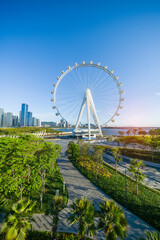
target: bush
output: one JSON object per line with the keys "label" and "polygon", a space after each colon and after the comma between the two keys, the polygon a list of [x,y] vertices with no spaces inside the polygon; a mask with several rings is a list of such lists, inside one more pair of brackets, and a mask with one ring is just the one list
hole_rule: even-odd
{"label": "bush", "polygon": [[[147,222],[151,225],[159,230],[160,230],[160,194],[159,192],[141,184],[139,184],[139,193],[138,197],[135,193],[135,189],[136,185],[134,180],[129,177],[125,177],[125,175],[119,172],[115,175],[115,169],[110,167],[106,164],[102,164],[102,165],[106,170],[108,174],[109,171],[111,175],[110,177],[106,177],[99,173],[96,180],[95,176],[95,172],[91,169],[86,168],[87,164],[83,165],[79,164],[72,160],[72,163],[91,181],[101,189],[108,195],[121,205],[126,207],[126,201],[127,203],[127,209],[129,210]],[[127,187],[127,195],[126,192],[126,185]]]}

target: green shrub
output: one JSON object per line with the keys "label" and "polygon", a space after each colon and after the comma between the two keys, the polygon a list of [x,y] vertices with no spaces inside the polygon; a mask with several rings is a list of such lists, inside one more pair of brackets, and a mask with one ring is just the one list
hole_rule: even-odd
{"label": "green shrub", "polygon": [[[103,164],[103,167],[105,167],[107,172],[109,171],[111,173],[111,177],[107,178],[99,174],[98,175],[96,180],[94,170],[90,169],[86,169],[85,166],[87,165],[81,165],[75,161],[72,160],[72,163],[91,181],[117,202],[123,206],[126,207],[126,201],[127,203],[127,209],[129,210],[147,222],[151,225],[159,230],[160,230],[160,192],[159,192],[141,184],[139,184],[139,192],[138,197],[135,193],[135,190],[136,186],[135,181],[131,178],[127,176],[126,178],[124,174],[123,174],[119,172],[115,175],[115,169],[106,164]],[[126,192],[126,185],[127,187],[127,195]]]}

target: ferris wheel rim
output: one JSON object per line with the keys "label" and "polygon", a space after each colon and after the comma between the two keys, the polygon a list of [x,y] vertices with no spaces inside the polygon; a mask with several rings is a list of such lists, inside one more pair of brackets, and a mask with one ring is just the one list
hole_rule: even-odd
{"label": "ferris wheel rim", "polygon": [[107,66],[101,66],[100,63],[95,64],[93,63],[84,63],[78,64],[76,63],[75,65],[71,67],[69,65],[68,68],[66,71],[62,71],[62,73],[60,77],[57,77],[57,83],[52,85],[56,88],[54,88],[54,93],[52,90],[54,98],[53,100],[54,102],[54,109],[58,110],[57,111],[56,116],[61,116],[61,118],[67,122],[69,121],[63,117],[58,108],[56,102],[56,95],[57,89],[60,83],[65,76],[70,72],[76,69],[83,67],[90,67],[97,68],[105,72],[110,75],[113,80],[117,86],[119,95],[119,98],[118,105],[112,117],[109,118],[109,120],[102,124],[101,123],[101,127],[103,127],[113,120],[113,119],[115,116],[119,116],[118,113],[121,108],[122,96],[122,92],[121,86],[118,80],[119,76],[115,76],[112,71],[108,70]]}

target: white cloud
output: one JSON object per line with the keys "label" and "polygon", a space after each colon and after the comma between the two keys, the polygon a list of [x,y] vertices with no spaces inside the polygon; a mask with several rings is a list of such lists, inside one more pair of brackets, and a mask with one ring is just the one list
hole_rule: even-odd
{"label": "white cloud", "polygon": [[156,95],[159,96],[160,96],[160,92],[157,92]]}

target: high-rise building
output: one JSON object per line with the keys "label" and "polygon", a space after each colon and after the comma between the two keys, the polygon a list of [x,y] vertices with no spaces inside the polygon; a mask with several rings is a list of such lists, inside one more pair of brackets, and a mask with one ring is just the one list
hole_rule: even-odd
{"label": "high-rise building", "polygon": [[37,126],[40,126],[40,120],[38,119],[36,119],[37,123]]}
{"label": "high-rise building", "polygon": [[17,125],[18,127],[18,116],[13,116],[13,119],[12,126],[16,127]]}
{"label": "high-rise building", "polygon": [[37,126],[37,120],[34,116],[32,119],[32,126]]}
{"label": "high-rise building", "polygon": [[7,112],[6,115],[7,119],[6,120],[6,124],[8,127],[12,127],[13,119],[13,114],[11,112]]}
{"label": "high-rise building", "polygon": [[7,127],[7,113],[3,113],[2,121],[2,125],[3,127]]}
{"label": "high-rise building", "polygon": [[28,126],[32,126],[32,112],[28,112]]}
{"label": "high-rise building", "polygon": [[2,126],[3,119],[4,109],[0,108],[0,126]]}
{"label": "high-rise building", "polygon": [[21,108],[20,121],[20,125],[23,126],[28,126],[28,105],[23,103]]}

